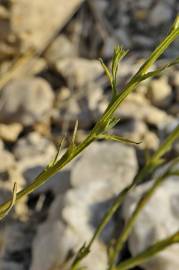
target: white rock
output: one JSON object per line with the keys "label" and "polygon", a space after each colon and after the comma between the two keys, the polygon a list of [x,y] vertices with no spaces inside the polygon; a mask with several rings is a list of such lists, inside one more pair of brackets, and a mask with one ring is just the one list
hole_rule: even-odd
{"label": "white rock", "polygon": [[[0,143],[0,160],[1,158],[0,167],[0,204],[5,202],[7,200],[12,196],[12,191],[15,181],[17,185],[17,191],[20,191],[24,186],[25,182],[17,163],[16,162],[14,156],[8,151],[3,148],[3,144]],[[15,205],[15,209],[16,215],[20,218],[25,218],[27,211],[25,203],[26,199],[22,199],[19,203]]]}
{"label": "white rock", "polygon": [[117,111],[118,116],[119,114],[119,118],[134,118],[140,120],[142,120],[147,123],[154,125],[159,129],[164,129],[169,125],[176,122],[175,118],[169,115],[164,111],[157,108],[151,105],[147,99],[146,99],[141,95],[134,93],[133,93],[125,100],[123,104],[122,103]]}
{"label": "white rock", "polygon": [[[1,238],[2,242],[0,250],[1,257],[0,262],[0,269],[5,270],[23,270],[24,268],[24,255],[28,257],[26,251],[29,250],[31,246],[33,233],[25,223],[16,222],[18,223],[10,223],[10,222],[3,227],[2,226],[0,231],[1,233]],[[17,254],[14,257],[13,254]],[[29,258],[27,258],[26,264]]]}
{"label": "white rock", "polygon": [[56,151],[55,146],[47,139],[39,134],[35,132],[32,132],[28,134],[28,136],[19,140],[18,141],[13,151],[15,156],[17,160],[23,160],[31,158],[32,159],[36,157],[42,157],[43,155],[44,159],[41,161],[44,163],[49,162],[52,158],[54,154]]}
{"label": "white rock", "polygon": [[167,22],[171,20],[172,16],[172,8],[170,7],[165,3],[161,1],[159,1],[151,11],[149,18],[149,22],[151,26],[155,27],[156,26]]}
{"label": "white rock", "polygon": [[95,80],[97,78],[103,73],[103,70],[98,61],[94,60],[89,60],[81,58],[67,58],[61,60],[56,64],[56,68],[59,73],[67,80],[69,86],[74,86],[78,88],[80,88]]}
{"label": "white rock", "polygon": [[61,34],[56,39],[50,46],[47,51],[46,50],[45,56],[47,60],[50,64],[54,64],[58,62],[62,59],[64,58],[75,57],[76,53],[75,47],[73,45],[70,41],[65,35]]}
{"label": "white rock", "polygon": [[64,233],[65,229],[64,225],[59,221],[58,221],[54,223],[52,223],[48,222],[38,227],[38,231],[33,243],[32,262],[30,269],[31,270],[45,270],[54,269],[59,263],[59,266],[62,265],[69,250],[70,246],[70,244]]}
{"label": "white rock", "polygon": [[[12,31],[21,42],[21,46],[23,50],[25,50],[32,47],[39,51],[43,50],[51,39],[57,32],[61,30],[64,25],[71,17],[76,10],[82,2],[82,0],[72,0],[68,1],[56,0],[47,1],[41,0],[33,0],[29,1],[23,0],[16,1],[12,1],[11,12],[11,23]],[[41,30],[44,29],[44,31]]]}
{"label": "white rock", "polygon": [[135,174],[137,170],[137,162],[135,152],[133,148],[125,145],[112,142],[95,142],[87,148],[84,152],[82,156],[76,163],[72,171],[72,184],[76,187],[85,186],[89,183],[97,184],[98,182],[102,182],[105,190],[106,190],[106,199],[113,195],[118,193],[132,181]]}
{"label": "white rock", "polygon": [[172,76],[172,82],[174,86],[176,89],[176,99],[179,103],[179,71],[173,71]]}
{"label": "white rock", "polygon": [[[78,233],[75,228],[68,226],[68,224],[64,224],[60,221],[61,209],[59,212],[59,207],[61,207],[61,200],[58,200],[58,203],[55,202],[56,206],[56,216],[55,220],[50,216],[49,220],[45,223],[39,226],[37,234],[33,244],[32,263],[30,270],[39,270],[60,269],[69,269],[68,264],[67,265],[64,263],[67,256],[70,251],[76,252],[86,239],[85,238],[86,236]],[[94,268],[94,261],[97,269],[102,270],[105,266],[107,262],[106,259],[105,249],[99,243],[95,243],[88,258],[84,260],[82,265],[86,266],[91,270]],[[82,230],[79,226],[78,231]]]}
{"label": "white rock", "polygon": [[73,128],[75,122],[77,118],[79,122],[79,127],[83,129],[89,129],[96,122],[107,107],[107,102],[104,97],[102,88],[98,86],[98,85],[94,83],[90,83],[90,84],[80,91],[75,94],[67,88],[62,88],[59,92],[58,96],[56,100],[56,105],[54,111],[53,120],[58,123],[66,124]]}
{"label": "white rock", "polygon": [[[38,174],[40,174],[49,163],[49,162],[53,160],[55,156],[57,151],[54,145],[51,141],[47,139],[35,132],[31,132],[26,138],[21,138],[17,143],[14,149],[14,154],[18,162],[18,166],[23,174],[25,178],[27,184],[30,184]],[[48,190],[52,190],[56,194],[62,193],[66,191],[69,187],[70,183],[70,168],[73,163],[72,163],[65,167],[65,169],[61,172],[56,174],[39,189],[34,192],[43,192]]]}
{"label": "white rock", "polygon": [[48,117],[50,111],[52,107],[54,99],[54,95],[50,86],[45,80],[38,78],[27,78],[25,79],[21,79],[10,82],[7,86],[3,89],[0,102],[0,120],[6,122],[19,122],[25,125],[30,125],[38,121],[41,121]]}
{"label": "white rock", "polygon": [[165,108],[171,104],[172,98],[172,91],[171,87],[167,81],[166,78],[159,78],[161,79],[153,80],[149,83],[149,88],[147,93],[147,97],[149,98],[153,105],[163,108]]}
{"label": "white rock", "polygon": [[24,268],[22,264],[13,262],[0,260],[0,269],[3,270],[23,270]]}
{"label": "white rock", "polygon": [[[137,169],[137,163],[135,153],[132,148],[115,143],[111,143],[103,142],[99,143],[95,142],[85,151],[80,159],[76,161],[72,170],[72,184],[74,187],[65,194],[58,196],[52,205],[49,214],[48,221],[39,228],[38,232],[33,245],[33,258],[31,270],[44,270],[54,269],[62,267],[62,263],[70,250],[76,251],[81,247],[84,242],[88,241],[93,234],[96,227],[107,209],[111,203],[111,196],[118,192],[132,181]],[[96,269],[102,270],[106,267],[107,263],[106,249],[104,244],[110,237],[114,228],[114,223],[112,220],[102,235],[102,239],[96,239],[89,256],[82,262],[82,266],[86,266],[89,270],[93,270],[95,265]]]}
{"label": "white rock", "polygon": [[13,123],[8,125],[1,123],[0,124],[0,138],[5,141],[14,142],[16,141],[18,136],[22,130],[23,128],[21,124],[17,123]]}
{"label": "white rock", "polygon": [[0,147],[0,153],[1,157],[0,170],[1,172],[9,170],[9,168],[13,167],[15,164],[15,160],[13,155],[8,151],[4,149],[4,146],[1,140],[0,142],[1,146]]}
{"label": "white rock", "polygon": [[[177,177],[169,177],[163,184],[156,192],[150,201],[145,207],[142,211],[135,225],[131,235],[129,238],[129,248],[133,255],[135,255],[148,247],[153,244],[157,241],[167,237],[178,230],[179,226],[179,213],[178,209],[179,199],[179,182]],[[143,264],[144,269],[149,270],[164,270],[179,269],[179,246],[175,245],[168,248],[164,251],[157,255],[144,265]],[[123,209],[123,214],[126,221],[127,221],[135,207],[139,199],[146,190],[152,184],[150,183],[144,184],[135,189],[128,197],[125,202]]]}

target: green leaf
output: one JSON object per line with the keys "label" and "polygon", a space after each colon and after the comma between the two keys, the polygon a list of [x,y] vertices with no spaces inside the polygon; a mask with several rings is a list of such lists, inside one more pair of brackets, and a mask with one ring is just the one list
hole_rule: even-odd
{"label": "green leaf", "polygon": [[125,138],[121,136],[108,134],[99,134],[98,137],[100,139],[110,140],[119,142],[123,143],[132,144],[139,144],[142,142],[136,142],[129,139]]}
{"label": "green leaf", "polygon": [[112,75],[109,69],[105,64],[102,58],[99,59],[99,60],[104,70],[106,75],[109,80],[109,81],[112,86],[112,82],[113,80]]}
{"label": "green leaf", "polygon": [[16,200],[17,190],[17,185],[18,184],[14,183],[12,194],[12,198],[8,207],[4,211],[0,212],[0,220],[4,218],[11,210],[15,204]]}
{"label": "green leaf", "polygon": [[128,51],[123,49],[122,47],[118,45],[118,47],[117,45],[114,49],[114,53],[112,61],[112,73],[113,79],[116,83],[118,69],[119,65],[119,63],[122,59],[128,52]]}
{"label": "green leaf", "polygon": [[75,142],[78,128],[78,120],[76,120],[73,132],[72,139],[72,140],[67,150],[67,152],[66,152],[68,157],[72,155],[73,152],[76,147],[76,146]]}
{"label": "green leaf", "polygon": [[114,115],[113,117],[109,118],[106,125],[104,130],[106,131],[110,130],[116,126],[120,120],[120,119],[115,117]]}
{"label": "green leaf", "polygon": [[53,160],[47,165],[46,170],[51,167],[52,167],[57,163],[59,155],[61,151],[62,146],[65,139],[65,137],[62,137],[61,141],[57,147],[57,152]]}
{"label": "green leaf", "polygon": [[171,62],[167,64],[162,67],[155,70],[142,75],[143,76],[139,76],[139,80],[142,81],[147,79],[151,77],[155,77],[159,75],[168,68],[177,64],[179,64],[179,57],[177,58]]}
{"label": "green leaf", "polygon": [[105,64],[101,58],[99,60],[108,78],[111,85],[112,91],[112,99],[114,99],[116,97],[117,93],[117,75],[119,64],[119,63],[122,59],[127,53],[129,51],[125,51],[122,47],[118,46],[114,48],[114,52],[112,60],[111,72],[110,70]]}
{"label": "green leaf", "polygon": [[143,264],[149,260],[154,256],[168,247],[174,244],[179,243],[179,231],[177,231],[177,232],[170,236],[160,241],[159,241],[145,250],[140,253],[134,257],[122,262],[118,266],[113,269],[117,270],[127,270],[131,269],[135,267]]}
{"label": "green leaf", "polygon": [[171,29],[174,30],[175,30],[179,29],[179,15],[178,15],[175,20],[173,24]]}

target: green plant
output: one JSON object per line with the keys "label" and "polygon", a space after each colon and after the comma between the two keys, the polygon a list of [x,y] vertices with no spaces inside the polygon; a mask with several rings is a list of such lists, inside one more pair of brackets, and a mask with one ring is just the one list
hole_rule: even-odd
{"label": "green plant", "polygon": [[[125,99],[136,87],[140,82],[146,79],[157,75],[167,68],[178,63],[179,63],[179,58],[178,58],[164,66],[151,72],[148,72],[149,69],[167,48],[176,38],[179,34],[179,18],[176,19],[169,33],[144,63],[138,71],[129,81],[123,89],[119,93],[117,90],[117,76],[119,61],[128,53],[122,47],[115,47],[114,54],[112,61],[111,70],[104,63],[102,59],[100,61],[108,78],[111,85],[112,93],[112,97],[110,102],[102,116],[97,122],[84,141],[78,145],[76,145],[76,135],[78,127],[78,122],[76,122],[71,142],[65,153],[59,158],[62,142],[60,144],[57,154],[52,162],[36,177],[32,183],[16,194],[16,184],[14,186],[12,199],[0,205],[0,219],[7,215],[15,203],[23,197],[31,193],[45,183],[50,177],[58,172],[66,165],[77,156],[94,141],[98,139],[111,140],[126,143],[136,143],[120,136],[112,135],[108,132],[116,125],[119,120],[114,116],[115,112],[119,106]],[[179,159],[174,159],[171,163],[170,167],[155,181],[153,185],[140,201],[131,217],[116,241],[115,245],[110,248],[109,256],[108,270],[116,269],[120,270],[128,269],[146,260],[169,245],[179,242],[179,232],[159,242],[134,258],[128,260],[116,266],[116,259],[124,244],[142,208],[143,208],[155,191],[161,184],[168,175],[179,175],[179,171],[175,170],[174,166]],[[169,151],[172,145],[179,136],[179,125],[173,131],[154,154],[147,160],[145,165],[135,177],[133,182],[118,195],[112,206],[105,215],[101,223],[88,243],[83,245],[77,253],[73,261],[71,268],[72,270],[79,269],[81,262],[89,253],[92,245],[94,241],[99,235],[124,200],[129,191],[130,191],[137,185],[145,180],[146,176],[150,175],[160,166],[165,163],[164,155]]]}

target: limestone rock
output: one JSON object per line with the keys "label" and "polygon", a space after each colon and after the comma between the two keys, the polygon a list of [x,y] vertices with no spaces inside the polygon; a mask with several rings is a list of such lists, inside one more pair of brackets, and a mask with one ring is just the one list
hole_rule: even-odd
{"label": "limestone rock", "polygon": [[119,108],[117,111],[119,118],[127,119],[130,118],[134,118],[140,120],[142,120],[147,123],[155,126],[159,129],[166,129],[168,125],[169,125],[176,122],[175,118],[169,115],[164,111],[151,105],[147,99],[146,99],[141,95],[134,93],[130,95],[129,96]]}
{"label": "limestone rock", "polygon": [[[177,177],[169,177],[163,184],[156,192],[150,201],[145,207],[142,211],[135,225],[132,233],[129,239],[129,248],[133,255],[136,255],[137,253],[142,251],[157,241],[162,239],[177,231],[179,226],[179,213],[178,209],[179,199],[179,182]],[[168,248],[164,251],[157,255],[148,262],[142,266],[147,270],[151,270],[155,269],[160,270],[164,270],[179,269],[179,259],[178,255],[179,251],[179,245],[175,245]],[[127,221],[131,214],[138,200],[151,184],[152,183],[146,183],[148,184],[143,184],[135,189],[128,197],[125,202],[123,209],[123,214],[126,221]]]}
{"label": "limestone rock", "polygon": [[159,25],[165,23],[166,23],[171,20],[172,16],[172,10],[170,6],[168,5],[163,1],[159,1],[151,11],[149,18],[149,22],[151,26],[156,27],[154,26]]}
{"label": "limestone rock", "polygon": [[21,124],[17,123],[13,123],[8,125],[0,123],[0,138],[5,141],[11,142],[15,142],[18,136],[22,130],[23,128]]}
{"label": "limestone rock", "polygon": [[84,87],[84,86],[98,78],[103,72],[103,70],[98,61],[94,60],[89,60],[82,58],[67,58],[61,60],[56,64],[56,68],[59,73],[67,80],[69,86],[73,86],[79,88]]}
{"label": "limestone rock", "polygon": [[10,123],[14,122],[18,122],[26,126],[34,124],[35,122],[42,121],[47,118],[52,107],[54,99],[54,95],[50,86],[45,80],[38,78],[27,78],[25,79],[21,79],[10,82],[3,90],[1,94],[0,107],[0,120],[4,122],[8,122]]}
{"label": "limestone rock", "polygon": [[84,129],[88,129],[96,122],[107,107],[107,102],[104,97],[102,88],[97,85],[99,84],[91,83],[80,91],[76,92],[73,92],[68,89],[64,88],[60,89],[59,93],[57,97],[53,116],[53,120],[58,123],[64,124],[64,123],[73,128],[75,122],[77,118],[79,122],[79,127]]}
{"label": "limestone rock", "polygon": [[64,58],[75,57],[76,53],[76,51],[72,43],[65,35],[61,34],[56,39],[50,46],[46,52],[45,55],[45,57],[50,64],[55,64],[60,61],[60,60]]}
{"label": "limestone rock", "polygon": [[[40,174],[49,163],[49,162],[53,160],[56,154],[56,149],[54,145],[51,141],[47,139],[35,132],[32,132],[26,137],[19,140],[14,149],[14,155],[18,161],[18,165],[25,179],[27,184],[30,184],[38,174]],[[52,177],[50,180],[39,189],[34,192],[43,192],[48,190],[52,190],[55,194],[62,193],[69,188],[70,183],[70,173],[69,169],[72,163],[61,172]]]}
{"label": "limestone rock", "polygon": [[165,78],[161,78],[159,79],[150,81],[149,88],[147,93],[147,97],[149,98],[153,105],[163,108],[165,108],[169,106],[172,100],[172,91],[171,86],[170,86]]}
{"label": "limestone rock", "polygon": [[[32,223],[30,226],[24,223],[16,222],[11,223],[9,222],[5,227],[1,226],[0,233],[1,231],[1,238],[0,259],[0,269],[5,270],[23,270],[25,266],[28,262],[30,258],[29,253],[32,241],[33,232]],[[15,256],[13,255],[16,254]]]}
{"label": "limestone rock", "polygon": [[[64,25],[71,17],[82,2],[82,0],[73,0],[69,1],[55,0],[48,1],[40,0],[33,0],[29,1],[23,0],[19,0],[17,1],[12,1],[11,14],[11,21],[12,31],[21,42],[21,46],[23,50],[25,50],[32,47],[39,51],[43,50],[51,39],[57,32],[61,30]],[[45,31],[41,30],[45,27]]]}
{"label": "limestone rock", "polygon": [[111,142],[106,142],[98,143],[100,142],[95,142],[85,150],[81,158],[77,161],[75,166],[72,172],[72,185],[76,187],[86,186],[89,183],[94,183],[94,187],[99,182],[102,182],[104,188],[102,189],[106,191],[106,199],[113,195],[118,193],[132,181],[135,174],[137,170],[137,162],[134,149],[132,147],[121,144]]}

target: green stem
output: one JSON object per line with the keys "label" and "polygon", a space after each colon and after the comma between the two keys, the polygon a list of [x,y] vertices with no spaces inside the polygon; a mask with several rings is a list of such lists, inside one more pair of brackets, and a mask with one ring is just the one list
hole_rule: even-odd
{"label": "green stem", "polygon": [[151,187],[142,197],[139,201],[134,211],[127,222],[123,230],[120,234],[119,238],[118,238],[114,247],[111,252],[110,257],[108,270],[112,270],[116,262],[118,255],[121,251],[136,221],[139,215],[148,202],[156,191],[165,180],[168,176],[177,175],[178,175],[178,171],[174,172],[173,171],[172,172],[173,168],[179,160],[179,158],[175,159],[174,159],[167,171],[162,175],[156,179]]}
{"label": "green stem", "polygon": [[165,239],[162,240],[151,246],[136,256],[121,263],[118,266],[113,268],[113,270],[127,270],[132,269],[132,268],[143,264],[149,260],[155,255],[159,253],[171,245],[179,243],[179,231],[177,231],[177,232],[170,236]]}
{"label": "green stem", "polygon": [[[80,145],[73,147],[69,154],[68,150],[64,155],[63,155],[61,159],[51,166],[50,166],[37,176],[32,183],[19,192],[17,194],[15,203],[16,202],[25,196],[31,193],[45,183],[48,179],[59,171],[79,154],[90,144],[96,139],[96,136],[102,132],[104,132],[106,124],[121,103],[134,89],[137,86],[141,79],[140,78],[160,56],[164,51],[175,39],[179,33],[179,29],[178,24],[179,19],[177,19],[172,29],[165,39],[161,43],[139,70],[129,82],[126,86],[121,93],[118,94],[114,100],[110,103],[108,107],[91,132],[88,136]],[[0,205],[0,213],[7,210],[11,204],[11,199]]]}
{"label": "green stem", "polygon": [[95,240],[101,233],[112,217],[119,207],[120,207],[124,200],[127,194],[135,188],[137,184],[143,182],[146,176],[147,175],[155,170],[154,161],[154,159],[157,166],[157,159],[155,158],[161,159],[162,156],[169,150],[171,146],[174,142],[179,136],[179,126],[177,127],[176,127],[174,131],[170,134],[159,148],[155,154],[154,154],[143,168],[135,177],[133,182],[122,191],[117,197],[112,205],[105,214],[103,218],[89,242],[87,246],[83,249],[83,254],[77,254],[72,265],[71,270],[75,270],[80,261],[84,258],[89,251],[92,245]]}
{"label": "green stem", "polygon": [[[160,44],[149,57],[137,72],[128,83],[124,89],[118,94],[112,104],[110,104],[101,119],[102,122],[105,121],[110,118],[117,109],[119,106],[123,101],[133,90],[138,84],[140,81],[140,77],[144,75],[147,71],[156,61],[176,38],[179,34],[179,28],[173,28],[173,26],[171,30],[169,33]],[[177,18],[175,24],[177,25],[179,18]]]}
{"label": "green stem", "polygon": [[[16,202],[20,200],[23,197],[30,194],[41,186],[49,180],[49,178],[61,170],[66,165],[78,155],[90,144],[95,140],[95,137],[93,135],[89,135],[80,145],[76,147],[72,154],[69,156],[67,152],[61,157],[61,159],[52,166],[47,169],[45,169],[35,178],[33,182],[26,187],[24,189],[17,193],[16,198]],[[11,200],[9,200],[4,203],[0,205],[0,213],[5,211],[9,206],[11,204]]]}

